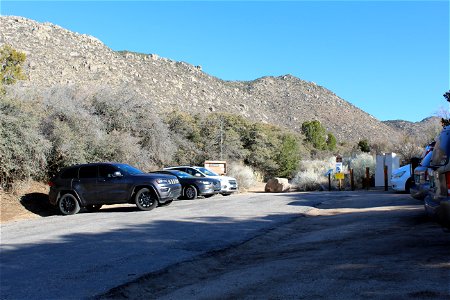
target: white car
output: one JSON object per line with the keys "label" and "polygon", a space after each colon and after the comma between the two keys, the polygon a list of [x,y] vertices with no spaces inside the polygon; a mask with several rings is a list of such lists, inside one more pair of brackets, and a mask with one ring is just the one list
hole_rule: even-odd
{"label": "white car", "polygon": [[163,170],[177,170],[185,172],[194,176],[201,177],[206,177],[218,179],[221,183],[221,187],[220,194],[227,196],[238,191],[238,184],[236,179],[232,177],[225,176],[221,176],[214,172],[206,168],[197,166],[178,166],[176,167],[168,167]]}
{"label": "white car", "polygon": [[392,172],[391,181],[392,188],[394,191],[405,192],[409,193],[410,192],[411,182],[411,166],[412,165],[408,164],[397,169]]}

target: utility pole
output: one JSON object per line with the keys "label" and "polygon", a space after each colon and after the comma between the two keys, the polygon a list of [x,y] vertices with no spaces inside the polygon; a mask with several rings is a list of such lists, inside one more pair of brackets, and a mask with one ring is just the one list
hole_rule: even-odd
{"label": "utility pole", "polygon": [[220,159],[223,160],[223,119],[221,116],[220,121]]}

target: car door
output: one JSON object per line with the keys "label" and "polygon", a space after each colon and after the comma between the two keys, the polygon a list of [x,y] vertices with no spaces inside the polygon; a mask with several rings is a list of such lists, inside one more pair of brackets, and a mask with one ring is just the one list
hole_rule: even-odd
{"label": "car door", "polygon": [[73,180],[73,185],[74,189],[78,194],[81,198],[85,205],[99,203],[97,191],[97,179],[98,169],[97,165],[88,165],[86,166],[81,166],[78,174],[78,178]]}
{"label": "car door", "polygon": [[98,196],[101,202],[105,204],[118,203],[123,203],[128,201],[130,187],[130,183],[126,176],[121,173],[123,175],[118,177],[116,172],[121,172],[119,169],[113,165],[106,164],[104,165],[99,165],[99,175],[98,179],[97,188]]}

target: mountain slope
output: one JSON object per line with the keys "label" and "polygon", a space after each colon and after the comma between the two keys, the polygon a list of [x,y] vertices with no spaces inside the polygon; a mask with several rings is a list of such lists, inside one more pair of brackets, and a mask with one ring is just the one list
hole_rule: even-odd
{"label": "mountain slope", "polygon": [[127,52],[117,52],[110,49],[96,38],[72,32],[55,25],[47,23],[40,23],[20,17],[2,16],[0,20],[0,44],[6,43],[27,54],[25,70],[29,78],[23,85],[45,87],[63,84],[71,84],[87,86],[107,86],[132,90],[142,97],[144,105],[153,105],[156,111],[170,111],[177,109],[193,113],[206,113],[214,111],[220,111],[240,114],[252,120],[275,124],[299,130],[303,121],[318,120],[341,141],[354,142],[367,137],[372,142],[382,141],[395,143],[401,135],[397,128],[384,124],[325,88],[289,75],[277,77],[265,77],[250,81],[224,81],[202,72],[201,67],[173,61],[153,54],[142,54]]}
{"label": "mountain slope", "polygon": [[384,124],[387,125],[397,131],[403,132],[407,136],[411,137],[415,137],[417,141],[424,143],[428,143],[442,130],[441,119],[437,117],[429,117],[419,122],[412,122],[401,120],[395,120],[383,121]]}

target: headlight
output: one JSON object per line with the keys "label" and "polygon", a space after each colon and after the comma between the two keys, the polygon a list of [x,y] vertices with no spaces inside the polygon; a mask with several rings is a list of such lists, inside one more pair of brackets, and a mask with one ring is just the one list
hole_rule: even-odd
{"label": "headlight", "polygon": [[392,178],[399,178],[403,176],[406,172],[407,171],[403,171],[392,175]]}
{"label": "headlight", "polygon": [[161,185],[168,184],[179,184],[179,180],[176,178],[172,179],[156,179],[156,182]]}
{"label": "headlight", "polygon": [[158,179],[155,181],[159,184],[168,184],[169,182],[169,180],[167,179]]}

